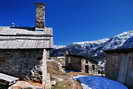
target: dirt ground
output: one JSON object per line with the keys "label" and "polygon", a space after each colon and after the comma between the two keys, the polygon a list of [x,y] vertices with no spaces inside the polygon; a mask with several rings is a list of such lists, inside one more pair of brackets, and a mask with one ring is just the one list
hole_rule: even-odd
{"label": "dirt ground", "polygon": [[82,88],[79,82],[72,79],[73,76],[77,74],[76,72],[76,74],[71,72],[72,73],[68,73],[62,72],[59,68],[59,66],[57,61],[49,61],[48,64],[48,73],[50,73],[51,77],[51,81],[55,81],[56,82],[52,87],[52,89],[82,89]]}

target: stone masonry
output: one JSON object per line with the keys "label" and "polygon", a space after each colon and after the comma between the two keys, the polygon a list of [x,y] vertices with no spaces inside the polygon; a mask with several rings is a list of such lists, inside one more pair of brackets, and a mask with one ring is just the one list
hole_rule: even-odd
{"label": "stone masonry", "polygon": [[42,53],[43,50],[35,49],[26,49],[28,50],[24,49],[26,50],[0,50],[0,72],[3,73],[18,77],[23,80],[31,80],[39,82],[41,82],[42,78],[42,74],[40,66],[41,66],[42,62],[42,55],[43,51]]}

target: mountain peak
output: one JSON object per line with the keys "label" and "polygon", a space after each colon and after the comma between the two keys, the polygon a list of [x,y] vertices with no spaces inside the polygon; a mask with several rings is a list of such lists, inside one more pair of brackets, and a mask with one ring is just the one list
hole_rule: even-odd
{"label": "mountain peak", "polygon": [[100,44],[105,42],[109,40],[109,38],[105,38],[103,39],[92,41],[88,41],[78,42],[74,42],[71,44],[77,44],[81,45],[86,44]]}
{"label": "mountain peak", "polygon": [[76,55],[76,54],[79,55],[90,57],[97,57],[96,61],[97,60],[102,60],[105,55],[103,51],[104,50],[112,49],[123,48],[130,48],[132,47],[133,49],[133,31],[127,31],[129,32],[124,32],[120,34],[116,35],[111,38],[107,38],[99,40],[93,41],[88,41],[78,42],[74,42],[70,45],[66,46],[63,47],[63,46],[57,48],[61,48],[58,50],[56,49],[55,53],[57,54],[55,55],[63,55],[63,52],[64,54],[66,50],[68,50],[72,52]]}

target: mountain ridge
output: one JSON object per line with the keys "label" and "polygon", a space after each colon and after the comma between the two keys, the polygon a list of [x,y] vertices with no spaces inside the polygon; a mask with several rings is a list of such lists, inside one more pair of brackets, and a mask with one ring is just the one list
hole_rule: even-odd
{"label": "mountain ridge", "polygon": [[[133,49],[132,43],[133,45],[133,31],[127,31],[129,32],[124,32],[114,36],[110,38],[100,39],[102,40],[91,41],[77,42],[73,42],[72,44],[62,47],[64,48],[54,49],[53,52],[54,56],[59,56],[64,55],[65,51],[69,50],[72,53],[76,55],[81,55],[87,57],[96,57],[101,58],[97,60],[101,60],[105,57],[105,53],[102,51],[107,50],[120,48],[124,48],[128,47],[129,44],[131,49],[131,46]],[[59,55],[60,54],[62,55]]]}

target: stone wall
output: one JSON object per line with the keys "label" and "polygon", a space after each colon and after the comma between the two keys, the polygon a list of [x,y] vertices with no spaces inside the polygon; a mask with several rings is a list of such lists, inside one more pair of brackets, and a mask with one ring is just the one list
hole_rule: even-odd
{"label": "stone wall", "polygon": [[97,64],[85,59],[82,59],[81,62],[82,68],[81,66],[81,71],[85,73],[94,74],[98,74],[98,65]]}
{"label": "stone wall", "polygon": [[13,76],[18,77],[23,80],[28,80],[41,81],[42,79],[41,75],[42,75],[41,67],[40,69],[42,62],[41,64],[42,60],[41,62],[42,58],[43,50],[39,49],[28,49],[26,50],[0,50],[0,72],[3,73],[8,74]]}
{"label": "stone wall", "polygon": [[45,23],[45,18],[44,20],[45,16],[45,10],[44,12],[45,8],[45,5],[42,3],[36,3],[36,27],[39,28],[44,28],[45,26],[44,27]]}
{"label": "stone wall", "polygon": [[71,70],[80,71],[84,73],[97,74],[98,74],[98,65],[97,64],[93,62],[88,59],[82,58],[84,57],[72,56],[66,56],[65,61],[65,67],[67,70]]}
{"label": "stone wall", "polygon": [[69,70],[81,71],[81,58],[80,57],[72,56],[66,56],[65,63],[66,69]]}

